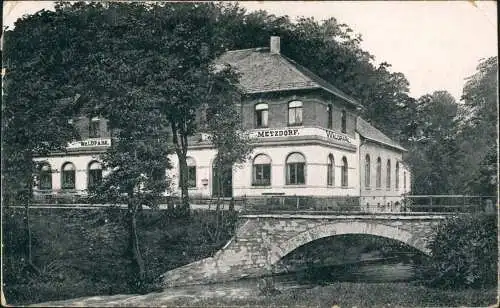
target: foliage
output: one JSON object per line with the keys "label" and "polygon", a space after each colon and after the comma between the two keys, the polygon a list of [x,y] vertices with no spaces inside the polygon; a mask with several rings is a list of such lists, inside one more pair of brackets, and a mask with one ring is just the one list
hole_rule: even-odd
{"label": "foliage", "polygon": [[77,137],[77,132],[68,121],[79,108],[80,93],[73,88],[76,82],[70,72],[78,71],[81,63],[78,56],[73,53],[70,45],[81,38],[75,38],[71,41],[67,39],[66,34],[53,27],[58,21],[58,16],[53,12],[40,12],[32,16],[23,18],[16,22],[16,29],[4,31],[4,50],[3,67],[5,71],[3,82],[2,126],[2,206],[15,204],[24,206],[25,238],[24,256],[25,263],[35,271],[39,270],[32,260],[32,237],[29,210],[33,189],[40,166],[32,159],[37,156],[42,156],[52,151],[64,151],[68,142]]}
{"label": "foliage", "polygon": [[[3,89],[2,121],[3,193],[7,204],[11,199],[31,197],[31,192],[34,182],[34,176],[37,172],[37,166],[33,161],[33,156],[46,154],[51,151],[64,150],[67,142],[76,137],[76,132],[68,121],[78,107],[77,103],[79,95],[72,90],[72,82],[63,69],[68,66],[78,69],[78,65],[71,55],[67,54],[68,47],[65,41],[60,38],[64,35],[52,29],[50,22],[56,19],[55,14],[46,12],[18,20],[15,31],[5,31],[4,62],[5,71]],[[60,87],[59,83],[65,83],[65,87]],[[58,52],[54,53],[55,48]]]}
{"label": "foliage", "polygon": [[[210,100],[207,107],[207,133],[209,133],[211,142],[217,150],[217,155],[214,163],[217,168],[222,169],[228,166],[244,163],[248,159],[249,155],[252,150],[251,141],[248,135],[243,132],[241,115],[239,109],[240,105],[236,103],[239,99],[236,89],[233,85],[237,82],[237,78],[231,71],[227,71],[226,76],[215,78],[212,84],[212,91],[219,93],[224,94]],[[230,83],[223,81],[227,78],[231,78]]]}
{"label": "foliage", "polygon": [[497,57],[494,57],[481,61],[475,74],[467,79],[462,98],[463,103],[458,104],[449,94],[443,91],[437,91],[430,95],[424,95],[417,100],[415,114],[407,132],[409,137],[408,146],[409,150],[408,161],[412,167],[413,193],[418,194],[457,194],[461,193],[492,196],[496,195],[498,182],[497,175],[498,166],[497,135],[497,118]]}
{"label": "foliage", "polygon": [[445,91],[437,91],[430,95],[424,95],[417,100],[417,104],[415,117],[409,150],[408,160],[412,168],[413,188],[413,193],[418,194],[451,194],[460,192],[455,179],[457,173],[461,171],[457,161],[461,159],[456,137],[458,105],[450,94]]}
{"label": "foliage", "polygon": [[[150,69],[146,68],[146,73],[153,75],[154,86],[153,90],[149,95],[163,101],[161,110],[170,124],[172,136],[171,140],[179,161],[182,208],[185,214],[189,213],[187,165],[186,159],[189,143],[188,137],[198,131],[197,121],[197,115],[204,104],[216,103],[230,93],[222,92],[228,88],[217,86],[234,80],[234,76],[228,69],[216,70],[213,61],[224,51],[221,37],[219,33],[216,6],[210,3],[199,4],[185,3],[164,3],[150,5],[150,14],[143,20],[142,31],[155,33],[150,37],[139,38],[143,45],[148,46],[149,51],[162,60],[151,62],[156,65]],[[237,130],[234,126],[223,129]]]}
{"label": "foliage", "polygon": [[464,191],[471,194],[496,195],[498,183],[497,173],[498,169],[498,57],[491,57],[481,61],[477,68],[477,72],[468,78],[463,90],[462,103],[460,111],[460,126],[458,132],[459,148],[464,154],[460,164],[465,167],[465,172],[459,173],[459,178],[462,183]]}
{"label": "foliage", "polygon": [[479,214],[465,216],[465,215],[450,219],[440,225],[437,229],[437,234],[430,244],[429,247],[432,253],[431,273],[436,276],[431,279],[430,284],[450,288],[457,288],[465,286],[476,287],[492,286],[497,284],[497,262],[498,258],[497,235],[497,220],[495,215]]}
{"label": "foliage", "polygon": [[[22,239],[15,235],[23,231],[22,210],[11,208],[4,210],[3,223],[4,248],[3,255],[3,289],[9,304],[19,305],[97,295],[133,294],[138,292],[132,285],[126,283],[134,274],[129,266],[130,258],[124,254],[128,244],[126,224],[127,214],[125,209],[109,207],[100,209],[32,209],[32,228],[36,236],[33,245],[37,252],[35,260],[46,273],[42,275],[24,272],[21,267],[23,254],[18,250],[16,245],[22,245]],[[214,242],[210,235],[215,229],[215,216],[213,212],[193,211],[193,215],[188,219],[172,217],[168,211],[145,210],[138,212],[137,219],[146,271],[144,293],[158,290],[154,280],[169,270],[212,255],[225,244],[232,234],[235,217],[225,216],[222,233],[219,242]]]}
{"label": "foliage", "polygon": [[[114,3],[104,7],[98,7],[94,22],[99,28],[99,35],[91,41],[97,44],[92,53],[85,54],[86,63],[84,67],[87,77],[82,79],[82,85],[88,90],[86,107],[89,113],[97,114],[106,118],[113,133],[112,144],[101,157],[104,169],[109,171],[100,184],[90,190],[91,199],[115,203],[124,202],[128,207],[127,225],[129,232],[129,243],[128,248],[138,283],[143,283],[145,278],[144,262],[141,253],[137,228],[136,215],[143,204],[154,208],[168,187],[165,170],[170,168],[168,140],[168,123],[161,111],[165,102],[154,95],[154,90],[157,85],[166,80],[166,76],[157,71],[157,52],[152,52],[151,40],[156,38],[136,32],[147,23],[149,14],[147,6],[135,3],[126,4]],[[87,18],[93,7],[66,4],[57,9],[70,16],[74,14],[80,18]],[[158,74],[148,74],[154,71]]]}

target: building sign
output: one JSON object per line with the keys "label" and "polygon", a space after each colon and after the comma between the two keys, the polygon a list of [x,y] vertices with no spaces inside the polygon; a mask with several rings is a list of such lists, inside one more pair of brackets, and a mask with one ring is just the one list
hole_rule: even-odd
{"label": "building sign", "polygon": [[336,132],[329,130],[325,130],[326,135],[328,139],[332,139],[349,143],[351,143],[351,142],[350,138],[345,135],[336,133]]}
{"label": "building sign", "polygon": [[258,138],[267,137],[273,137],[292,136],[298,136],[299,134],[299,129],[280,129],[276,130],[257,131],[257,136]]}
{"label": "building sign", "polygon": [[[251,130],[246,132],[250,138],[261,139],[287,137],[305,136],[318,137],[322,137],[337,142],[352,144],[351,138],[344,134],[338,133],[331,130],[318,127],[299,127],[297,128],[290,128],[268,129],[259,129]],[[200,141],[211,141],[211,136],[205,133],[201,133]]]}
{"label": "building sign", "polygon": [[335,132],[331,130],[326,129],[317,127],[303,127],[299,128],[273,129],[259,130],[261,129],[250,132],[250,137],[259,139],[262,138],[280,137],[299,136],[317,136],[342,142],[348,143],[352,143],[351,139],[346,135]]}
{"label": "building sign", "polygon": [[94,138],[92,139],[87,139],[79,141],[72,142],[68,144],[68,149],[84,148],[95,147],[109,147],[111,144],[111,139]]}

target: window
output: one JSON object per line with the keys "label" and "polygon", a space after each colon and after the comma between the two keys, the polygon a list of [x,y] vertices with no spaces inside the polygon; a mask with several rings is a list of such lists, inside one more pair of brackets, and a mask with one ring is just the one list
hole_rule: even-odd
{"label": "window", "polygon": [[331,153],[328,157],[327,172],[327,185],[329,186],[333,186],[334,184],[334,158],[332,154]]}
{"label": "window", "polygon": [[260,154],[254,157],[253,164],[253,186],[270,186],[271,170],[271,159],[266,154]]}
{"label": "window", "polygon": [[193,188],[196,187],[196,164],[193,158],[192,157],[188,157],[186,158],[187,166],[187,184],[189,188]]}
{"label": "window", "polygon": [[260,103],[255,106],[255,127],[258,128],[268,127],[268,104],[264,103]]}
{"label": "window", "polygon": [[371,175],[370,156],[367,154],[365,158],[365,187],[368,188],[370,187],[371,183],[370,184]]}
{"label": "window", "polygon": [[348,166],[346,157],[344,157],[342,158],[342,162],[341,183],[342,187],[347,187],[348,185]]}
{"label": "window", "polygon": [[305,159],[303,155],[299,153],[293,153],[288,156],[286,163],[286,182],[288,185],[293,184],[305,184]]}
{"label": "window", "polygon": [[406,190],[406,172],[404,172],[403,175],[403,188],[405,192]]}
{"label": "window", "polygon": [[292,126],[297,126],[302,125],[302,123],[303,103],[300,101],[293,101],[289,103],[288,108],[288,124]]}
{"label": "window", "polygon": [[344,110],[342,110],[341,117],[341,129],[342,133],[346,133],[347,129],[347,118],[346,111]]}
{"label": "window", "polygon": [[391,185],[391,163],[389,159],[387,162],[387,170],[386,170],[387,172],[386,177],[387,177],[386,181],[386,185],[387,189],[390,189]]}
{"label": "window", "polygon": [[39,174],[39,189],[42,190],[51,190],[52,188],[52,173],[50,165],[46,163],[45,163],[40,167]]}
{"label": "window", "polygon": [[377,158],[376,173],[376,188],[381,188],[381,158],[379,157]]}
{"label": "window", "polygon": [[399,190],[399,162],[396,162],[395,171],[395,186],[396,190]]}
{"label": "window", "polygon": [[62,176],[61,181],[62,179],[62,186],[61,184],[62,189],[75,189],[75,172],[76,170],[74,164],[70,163],[65,163],[62,168]]}
{"label": "window", "polygon": [[99,118],[95,117],[94,117],[90,119],[89,124],[89,138],[96,138],[100,137],[100,131],[99,126],[100,128],[100,122]]}
{"label": "window", "polygon": [[332,104],[329,104],[327,107],[327,116],[328,118],[327,123],[327,127],[330,129],[334,128],[333,127],[333,108]]}
{"label": "window", "polygon": [[100,184],[102,180],[102,168],[100,163],[96,161],[89,163],[88,172],[88,189],[90,189],[94,188]]}

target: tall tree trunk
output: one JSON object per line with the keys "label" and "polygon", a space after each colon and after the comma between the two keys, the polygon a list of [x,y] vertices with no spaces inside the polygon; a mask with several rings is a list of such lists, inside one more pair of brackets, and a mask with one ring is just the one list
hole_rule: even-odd
{"label": "tall tree trunk", "polygon": [[180,212],[181,216],[189,216],[190,212],[189,196],[188,189],[188,178],[187,155],[187,146],[188,148],[187,137],[184,132],[179,132],[174,122],[172,125],[172,135],[176,153],[179,161],[179,167],[181,194],[181,207]]}
{"label": "tall tree trunk", "polygon": [[[32,233],[30,219],[30,214],[31,200],[33,192],[33,188],[32,173],[24,174],[24,186],[21,191],[18,200],[24,203],[24,212],[26,235],[26,257],[27,265],[28,269],[33,271],[39,274],[40,272],[39,268],[35,265],[33,261],[32,244]],[[29,154],[27,154],[24,159],[26,164],[30,165],[33,163]]]}
{"label": "tall tree trunk", "polygon": [[30,204],[31,202],[29,198],[22,198],[25,199],[25,218],[26,240],[26,253],[27,265],[29,269],[39,273],[39,269],[34,265],[32,254],[32,235],[30,219]]}
{"label": "tall tree trunk", "polygon": [[217,194],[216,209],[215,214],[216,218],[215,240],[218,241],[219,239],[219,215],[221,199],[221,180],[220,174],[217,174],[216,178],[217,182]]}
{"label": "tall tree trunk", "polygon": [[187,158],[185,153],[181,153],[180,156],[178,153],[180,170],[181,190],[181,199],[182,205],[181,203],[182,214],[187,216],[188,214],[189,216],[189,204],[188,181],[188,173]]}
{"label": "tall tree trunk", "polygon": [[145,267],[143,259],[140,251],[138,234],[137,231],[137,224],[136,217],[138,206],[137,202],[134,200],[130,200],[128,206],[129,243],[129,247],[132,259],[132,264],[134,271],[137,275],[135,281],[139,282],[141,286],[145,279]]}

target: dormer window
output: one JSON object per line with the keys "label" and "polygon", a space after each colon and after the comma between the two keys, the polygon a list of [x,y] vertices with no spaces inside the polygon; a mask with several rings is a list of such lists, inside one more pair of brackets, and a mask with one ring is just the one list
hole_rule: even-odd
{"label": "dormer window", "polygon": [[327,118],[328,116],[327,123],[327,127],[330,129],[334,128],[333,127],[333,108],[332,104],[329,104],[327,107]]}
{"label": "dormer window", "polygon": [[291,126],[298,126],[302,125],[303,115],[303,103],[300,101],[293,101],[289,103],[288,108],[288,125]]}
{"label": "dormer window", "polygon": [[342,110],[341,117],[341,131],[342,133],[346,133],[347,129],[347,118],[346,111],[344,110]]}
{"label": "dormer window", "polygon": [[266,103],[260,103],[255,106],[255,127],[258,128],[263,128],[268,127],[268,104]]}
{"label": "dormer window", "polygon": [[98,117],[94,117],[90,119],[89,124],[89,138],[96,138],[100,137],[100,120]]}

